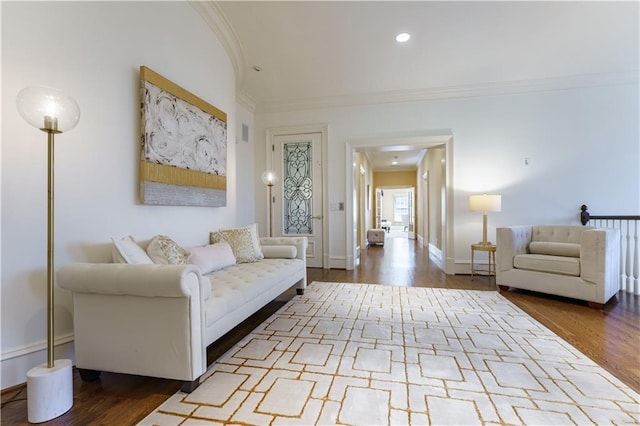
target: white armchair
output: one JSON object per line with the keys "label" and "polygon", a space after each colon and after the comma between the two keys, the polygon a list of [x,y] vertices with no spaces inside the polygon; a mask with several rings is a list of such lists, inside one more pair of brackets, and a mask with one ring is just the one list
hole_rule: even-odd
{"label": "white armchair", "polygon": [[590,307],[600,308],[619,291],[620,240],[619,229],[599,229],[581,226],[512,226],[497,228],[497,261],[496,282],[502,291],[512,287],[588,301]]}

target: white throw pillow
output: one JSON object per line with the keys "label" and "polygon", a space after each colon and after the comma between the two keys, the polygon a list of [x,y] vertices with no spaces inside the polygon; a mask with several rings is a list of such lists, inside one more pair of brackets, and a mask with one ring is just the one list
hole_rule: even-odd
{"label": "white throw pillow", "polygon": [[251,225],[239,228],[225,229],[215,232],[210,232],[210,243],[214,244],[221,242],[227,242],[230,246],[236,259],[237,263],[250,263],[260,260],[264,258],[258,238],[257,224]]}
{"label": "white throw pillow", "polygon": [[147,248],[147,253],[154,263],[159,264],[168,264],[177,265],[186,263],[186,259],[189,257],[190,253],[176,243],[169,237],[162,235],[157,235],[152,239]]}
{"label": "white throw pillow", "polygon": [[196,265],[200,270],[202,274],[207,274],[220,269],[237,264],[236,263],[236,259],[229,244],[225,242],[222,242],[200,247],[189,247],[188,250],[191,253],[186,262],[187,263]]}
{"label": "white throw pillow", "polygon": [[265,258],[276,258],[293,259],[297,257],[297,250],[296,246],[284,245],[262,245],[261,249]]}
{"label": "white throw pillow", "polygon": [[132,236],[128,235],[129,236],[117,237],[113,237],[112,259],[114,263],[141,264],[153,264],[152,259],[147,254],[135,241]]}

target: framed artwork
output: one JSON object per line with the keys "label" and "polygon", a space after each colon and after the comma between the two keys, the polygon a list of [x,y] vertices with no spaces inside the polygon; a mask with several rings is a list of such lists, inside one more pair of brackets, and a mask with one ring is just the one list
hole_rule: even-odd
{"label": "framed artwork", "polygon": [[148,68],[142,65],[140,68],[142,107],[140,174],[140,195],[142,204],[221,207],[226,206],[227,140],[227,114]]}

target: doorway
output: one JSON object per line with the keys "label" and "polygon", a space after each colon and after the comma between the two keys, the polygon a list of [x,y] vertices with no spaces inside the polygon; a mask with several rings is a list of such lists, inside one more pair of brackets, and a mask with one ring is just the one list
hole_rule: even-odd
{"label": "doorway", "polygon": [[[347,193],[346,202],[346,227],[347,269],[353,269],[359,253],[356,249],[358,240],[358,215],[353,213],[358,211],[357,201],[359,197],[355,190],[356,176],[356,156],[360,153],[375,150],[397,151],[423,149],[438,149],[441,153],[441,165],[442,179],[438,181],[434,179],[427,184],[425,179],[426,173],[422,168],[418,168],[415,190],[416,194],[414,206],[430,206],[429,201],[424,198],[438,197],[437,203],[432,203],[439,207],[437,237],[438,247],[432,251],[437,252],[436,262],[446,274],[455,274],[453,226],[453,136],[450,130],[427,131],[419,136],[354,140],[346,142],[346,164],[351,173],[347,173],[346,178]],[[413,231],[420,244],[428,245],[430,252],[433,247],[431,242],[435,235],[429,235],[428,224],[425,229],[424,219],[420,218],[418,222],[413,224]],[[441,185],[438,191],[433,190],[430,186],[436,183]]]}
{"label": "doorway", "polygon": [[415,203],[415,187],[376,187],[376,201],[377,205],[375,210],[376,214],[375,221],[377,228],[385,229],[387,237],[392,238],[406,238],[416,240],[415,225],[415,220],[416,212],[414,207]]}

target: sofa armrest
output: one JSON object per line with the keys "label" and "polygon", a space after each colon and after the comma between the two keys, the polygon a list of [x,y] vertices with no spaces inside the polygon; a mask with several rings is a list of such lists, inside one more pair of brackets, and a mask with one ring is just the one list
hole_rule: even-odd
{"label": "sofa armrest", "polygon": [[194,382],[206,371],[206,345],[203,289],[205,284],[198,268],[193,265],[146,265],[77,263],[61,267],[57,275],[59,286],[73,292],[75,359],[77,368],[157,377]]}
{"label": "sofa armrest", "polygon": [[190,297],[192,291],[186,283],[186,277],[190,274],[197,274],[199,282],[201,277],[200,271],[195,265],[123,264],[95,263],[75,263],[61,267],[57,274],[57,278],[59,286],[75,293],[89,293],[109,295],[125,295],[149,297]]}
{"label": "sofa armrest", "polygon": [[260,244],[265,246],[284,245],[295,246],[297,251],[297,258],[304,261],[306,267],[306,253],[308,242],[307,237],[264,237],[260,239]]}

